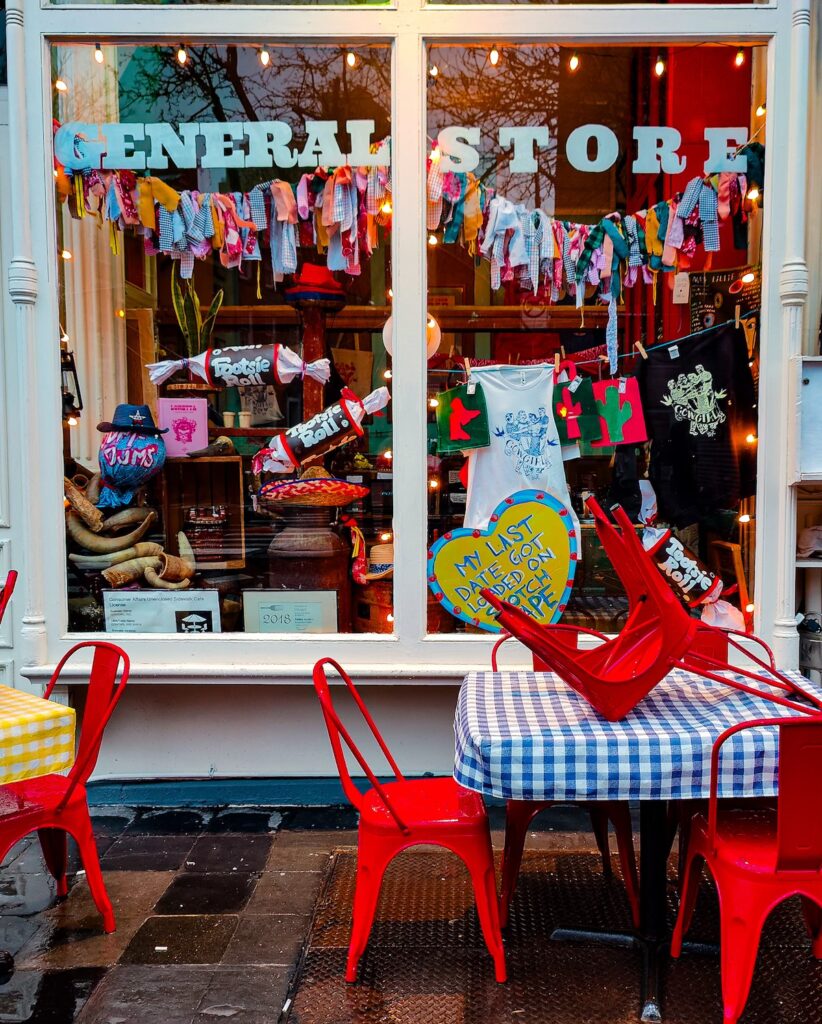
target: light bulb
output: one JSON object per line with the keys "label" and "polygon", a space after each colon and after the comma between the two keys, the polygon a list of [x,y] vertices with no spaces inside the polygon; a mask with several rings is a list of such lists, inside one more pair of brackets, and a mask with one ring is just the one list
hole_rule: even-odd
{"label": "light bulb", "polygon": [[429,407],[432,409],[436,409],[439,405],[439,400],[435,397],[429,398]]}
{"label": "light bulb", "polygon": [[441,151],[439,146],[435,146],[432,150],[430,159],[432,163],[438,163],[441,158]]}
{"label": "light bulb", "polygon": [[392,537],[392,532],[384,532],[380,534],[380,540],[384,542],[391,541]]}
{"label": "light bulb", "polygon": [[757,439],[756,435],[752,433],[748,433],[745,439],[747,444],[752,444],[756,443]]}
{"label": "light bulb", "polygon": [[433,491],[439,489],[439,481],[434,478],[430,478],[428,484],[429,482],[429,489]]}
{"label": "light bulb", "polygon": [[393,453],[391,449],[387,449],[384,453],[384,458],[388,461],[392,461],[393,457]]}
{"label": "light bulb", "polygon": [[392,378],[392,372],[390,369],[386,369],[383,374],[383,378],[386,380],[391,380]]}
{"label": "light bulb", "polygon": [[394,295],[393,290],[393,288],[389,288],[387,291],[387,296],[389,300],[393,300]]}
{"label": "light bulb", "polygon": [[748,614],[753,613],[755,606],[753,603],[750,603],[746,605],[745,610]]}
{"label": "light bulb", "polygon": [[738,522],[741,524],[746,524],[751,522],[751,518],[750,514],[744,513],[738,517]]}
{"label": "light bulb", "polygon": [[390,215],[392,212],[392,205],[390,201],[386,200],[380,208],[380,212],[386,215]]}
{"label": "light bulb", "polygon": [[95,44],[94,57],[95,61],[99,64],[102,64],[105,60],[102,48],[99,42]]}
{"label": "light bulb", "polygon": [[438,66],[435,64],[431,64],[429,68],[429,77],[435,78],[438,76],[439,72]]}
{"label": "light bulb", "polygon": [[577,71],[580,65],[580,60],[579,56],[575,53],[573,53],[570,58],[568,62],[568,68],[572,73]]}
{"label": "light bulb", "polygon": [[757,106],[755,112],[757,117],[763,117],[766,112],[766,104],[762,103]]}
{"label": "light bulb", "polygon": [[62,343],[68,343],[70,339],[68,334],[64,331],[63,331],[61,335],[60,340]]}
{"label": "light bulb", "polygon": [[357,63],[357,55],[349,50],[346,55],[345,59],[347,64],[350,68],[354,68]]}
{"label": "light bulb", "polygon": [[67,419],[67,425],[70,427],[74,427],[78,425],[78,420],[76,416],[70,415]]}
{"label": "light bulb", "polygon": [[60,254],[61,258],[65,261],[68,261],[72,259],[72,255],[71,251],[67,249],[63,249]]}
{"label": "light bulb", "polygon": [[745,62],[745,54],[744,50],[740,49],[736,51],[734,59],[734,65],[738,68],[742,67]]}
{"label": "light bulb", "polygon": [[760,192],[758,186],[753,186],[747,193],[746,198],[753,202],[757,201],[760,196]]}
{"label": "light bulb", "polygon": [[264,45],[260,50],[259,54],[259,58],[260,62],[263,67],[268,67],[270,63],[271,59],[271,55],[267,48]]}
{"label": "light bulb", "polygon": [[125,309],[121,308],[117,309],[116,314],[118,318],[124,319],[126,315]]}
{"label": "light bulb", "polygon": [[666,68],[666,64],[664,60],[661,55],[658,56],[654,66],[654,73],[656,77],[661,78],[665,74]]}
{"label": "light bulb", "polygon": [[181,66],[186,64],[188,59],[188,55],[184,45],[181,43],[178,48],[176,53],[176,57],[177,61]]}
{"label": "light bulb", "polygon": [[393,623],[394,621],[394,616],[392,613],[388,613],[386,617],[386,621],[389,623]]}
{"label": "light bulb", "polygon": [[492,66],[496,67],[500,60],[500,52],[495,45],[490,51],[489,56],[489,61]]}
{"label": "light bulb", "polygon": [[751,270],[741,276],[741,282],[747,284],[753,283],[755,279],[755,275]]}
{"label": "light bulb", "polygon": [[438,244],[438,240],[436,235],[432,233],[428,237],[428,245],[433,248]]}
{"label": "light bulb", "polygon": [[54,85],[55,89],[60,92],[65,92],[68,90],[68,86],[66,82],[60,78],[56,78]]}

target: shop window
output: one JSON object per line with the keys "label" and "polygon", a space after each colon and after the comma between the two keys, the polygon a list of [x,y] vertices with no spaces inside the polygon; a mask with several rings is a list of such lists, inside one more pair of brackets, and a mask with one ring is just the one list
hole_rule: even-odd
{"label": "shop window", "polygon": [[491,45],[428,46],[427,160],[429,601],[439,616],[431,632],[494,630],[481,589],[486,586],[531,610],[538,618],[613,633],[626,623],[627,600],[600,544],[586,500],[623,504],[672,582],[703,617],[745,629],[753,614],[758,340],[765,107],[765,49],[737,45],[673,47],[602,46],[573,49],[544,43]]}
{"label": "shop window", "polygon": [[65,461],[69,630],[78,632],[385,633],[392,632],[392,429],[390,360],[382,339],[391,294],[390,47],[383,45],[119,46],[69,44],[52,47],[55,187],[57,191],[63,427]]}

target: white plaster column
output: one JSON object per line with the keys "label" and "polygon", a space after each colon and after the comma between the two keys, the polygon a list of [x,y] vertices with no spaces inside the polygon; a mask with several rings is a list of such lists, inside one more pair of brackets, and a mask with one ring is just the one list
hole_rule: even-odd
{"label": "white plaster column", "polygon": [[[38,273],[33,257],[31,225],[29,213],[31,199],[27,169],[30,165],[24,51],[24,0],[7,0],[6,11],[9,105],[9,165],[23,170],[15,179],[15,202],[11,208],[11,257],[8,269],[8,286],[15,313],[11,341],[18,349],[18,399],[20,403],[20,436],[24,436],[31,451],[37,452],[45,441],[42,436],[41,419],[30,391],[31,383],[39,378],[43,369],[39,364],[35,311],[38,292]],[[24,459],[20,481],[22,510],[25,516],[26,542],[18,545],[18,555],[23,552],[21,580],[24,611],[21,622],[21,665],[43,664],[47,656],[46,620],[44,606],[43,545],[37,542],[43,531],[42,498],[36,462]]]}
{"label": "white plaster column", "polygon": [[789,120],[786,158],[779,166],[789,174],[789,180],[768,182],[769,190],[784,189],[784,253],[778,279],[781,314],[779,345],[777,350],[772,345],[762,373],[778,373],[780,404],[775,406],[772,398],[768,400],[767,428],[760,436],[768,449],[759,483],[758,507],[767,509],[761,551],[761,571],[758,576],[763,625],[770,620],[774,650],[779,664],[789,669],[798,665],[798,636],[795,623],[796,493],[790,478],[790,449],[796,442],[796,417],[791,415],[793,360],[803,352],[803,321],[808,292],[808,270],[805,255],[810,24],[810,0],[793,0],[791,14],[788,103],[768,114]]}

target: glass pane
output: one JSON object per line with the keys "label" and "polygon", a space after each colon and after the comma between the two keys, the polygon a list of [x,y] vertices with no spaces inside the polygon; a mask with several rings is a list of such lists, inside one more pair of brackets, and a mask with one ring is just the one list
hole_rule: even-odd
{"label": "glass pane", "polygon": [[721,578],[729,606],[712,604],[704,615],[743,627],[752,612],[759,298],[765,75],[764,49],[732,46],[565,48],[549,44],[485,45],[431,45],[428,55],[428,302],[430,329],[428,392],[430,630],[478,632],[489,624],[483,586],[527,606],[542,621],[554,620],[607,632],[621,629],[628,611],[624,590],[599,543],[586,499],[623,504],[647,545],[689,602],[717,597]]}
{"label": "glass pane", "polygon": [[64,456],[68,506],[69,627],[78,631],[305,633],[392,631],[392,507],[390,369],[382,333],[390,289],[390,47],[299,45],[252,47],[87,46],[71,44],[53,48],[55,181],[58,206]]}

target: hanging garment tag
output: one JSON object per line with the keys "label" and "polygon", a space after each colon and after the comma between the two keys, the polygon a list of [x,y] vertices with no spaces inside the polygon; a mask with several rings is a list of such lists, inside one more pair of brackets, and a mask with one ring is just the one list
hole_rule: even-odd
{"label": "hanging garment tag", "polygon": [[582,383],[584,379],[580,376],[577,376],[574,380],[569,383],[568,388],[571,393],[575,393]]}
{"label": "hanging garment tag", "polygon": [[690,295],[690,285],[689,274],[686,272],[678,272],[674,278],[673,295],[672,300],[673,304],[688,304]]}
{"label": "hanging garment tag", "polygon": [[678,359],[680,354],[679,350],[677,345],[673,345],[668,349],[671,360]]}
{"label": "hanging garment tag", "polygon": [[621,395],[625,394],[627,383],[626,378],[622,377],[619,380],[618,389],[618,393]]}

